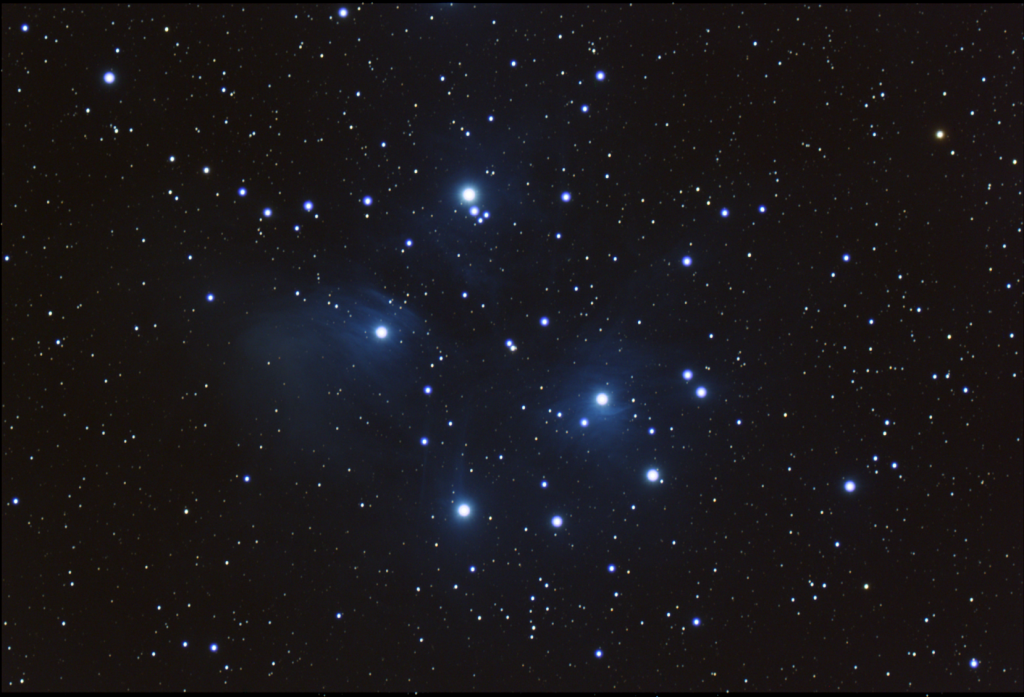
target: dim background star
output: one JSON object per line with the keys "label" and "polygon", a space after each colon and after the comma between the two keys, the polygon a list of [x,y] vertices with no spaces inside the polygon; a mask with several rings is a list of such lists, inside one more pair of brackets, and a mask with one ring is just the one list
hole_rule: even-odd
{"label": "dim background star", "polygon": [[1024,132],[1020,4],[977,6],[335,6],[17,5],[3,5],[2,681],[5,691],[571,692],[764,691],[1022,691],[1024,667],[1021,291]]}

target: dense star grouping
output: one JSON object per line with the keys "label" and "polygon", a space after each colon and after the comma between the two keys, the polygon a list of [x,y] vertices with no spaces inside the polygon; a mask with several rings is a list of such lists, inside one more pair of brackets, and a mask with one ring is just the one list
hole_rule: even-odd
{"label": "dense star grouping", "polygon": [[1019,9],[401,7],[4,8],[3,680],[5,689],[1021,689],[1021,375],[1022,82]]}

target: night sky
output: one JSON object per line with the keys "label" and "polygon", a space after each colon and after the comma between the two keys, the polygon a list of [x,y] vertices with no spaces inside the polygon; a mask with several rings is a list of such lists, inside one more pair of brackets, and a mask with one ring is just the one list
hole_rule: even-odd
{"label": "night sky", "polygon": [[1022,7],[561,7],[555,6],[21,7],[3,5],[2,482],[3,689],[444,690],[1020,690],[1024,687],[1022,301],[1024,91]]}

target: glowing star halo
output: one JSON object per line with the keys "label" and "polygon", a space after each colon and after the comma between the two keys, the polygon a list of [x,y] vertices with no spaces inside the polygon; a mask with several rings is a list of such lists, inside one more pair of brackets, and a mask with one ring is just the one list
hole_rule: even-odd
{"label": "glowing star halo", "polygon": [[469,506],[465,504],[461,504],[458,509],[458,514],[464,518],[469,516],[471,511]]}
{"label": "glowing star halo", "polygon": [[609,398],[606,393],[597,394],[596,401],[599,406],[606,406],[609,402]]}
{"label": "glowing star halo", "polygon": [[376,336],[380,339],[385,339],[388,335],[388,330],[382,326],[377,328],[375,332]]}
{"label": "glowing star halo", "polygon": [[476,192],[471,188],[467,188],[462,192],[463,199],[467,202],[473,202],[476,198]]}

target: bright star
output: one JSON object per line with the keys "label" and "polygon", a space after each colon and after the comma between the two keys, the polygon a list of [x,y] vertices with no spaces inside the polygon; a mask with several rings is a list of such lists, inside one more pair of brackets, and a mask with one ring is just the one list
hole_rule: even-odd
{"label": "bright star", "polygon": [[28,32],[29,30],[29,25],[25,24],[23,24],[21,28],[22,31],[24,32]]}
{"label": "bright star", "polygon": [[764,212],[765,214],[766,210],[765,206],[760,206],[759,208],[759,212],[763,214]]}
{"label": "bright star", "polygon": [[424,438],[421,439],[421,445],[423,446],[427,446],[429,443],[428,439],[424,437]]}
{"label": "bright star", "polygon": [[701,622],[702,621],[698,618],[694,618],[693,622],[693,626],[698,627],[696,626],[700,626]]}
{"label": "bright star", "polygon": [[546,317],[542,317],[540,320],[540,325],[544,327],[550,326],[549,325],[549,319]]}
{"label": "bright star", "polygon": [[845,484],[845,489],[846,491],[851,493],[855,491],[856,487],[855,483],[852,481],[847,481]]}
{"label": "bright star", "polygon": [[699,387],[696,392],[697,397],[702,399],[706,397],[707,393],[707,390],[703,387]]}
{"label": "bright star", "polygon": [[563,524],[563,519],[559,516],[555,516],[552,520],[552,526],[556,528],[561,528]]}
{"label": "bright star", "polygon": [[973,669],[975,669],[979,667],[980,663],[977,659],[973,658],[972,658],[969,665]]}
{"label": "bright star", "polygon": [[308,212],[312,211],[313,209],[313,204],[311,201],[307,201],[304,205],[304,209]]}
{"label": "bright star", "polygon": [[608,396],[602,392],[601,394],[597,395],[596,401],[598,405],[602,406],[606,406],[608,404],[609,400]]}
{"label": "bright star", "polygon": [[564,202],[569,202],[571,199],[571,194],[568,192],[563,192],[561,196],[561,200]]}
{"label": "bright star", "polygon": [[651,482],[658,482],[660,475],[657,469],[650,469],[647,473],[647,479]]}
{"label": "bright star", "polygon": [[596,658],[600,658],[599,659],[603,657],[603,653],[602,650],[598,649],[600,650],[595,651],[595,654]]}
{"label": "bright star", "polygon": [[269,218],[272,214],[272,210],[268,208],[265,208],[263,212],[264,217]]}
{"label": "bright star", "polygon": [[362,201],[364,205],[368,207],[372,205],[373,201],[372,197],[368,196],[365,196]]}
{"label": "bright star", "polygon": [[458,509],[458,512],[461,517],[469,517],[471,510],[469,506],[465,504],[461,504]]}
{"label": "bright star", "polygon": [[692,265],[692,258],[688,256],[684,257],[683,256],[682,263],[683,265],[688,267]]}
{"label": "bright star", "polygon": [[469,211],[470,215],[473,217],[478,217],[480,212],[479,208],[475,206],[472,206]]}
{"label": "bright star", "polygon": [[605,78],[605,73],[602,71],[598,71],[596,74],[596,79],[599,81],[603,81]]}
{"label": "bright star", "polygon": [[210,647],[210,651],[214,653],[218,652],[218,648],[217,644],[212,644]]}
{"label": "bright star", "polygon": [[413,240],[409,239],[407,240],[406,241],[406,247],[411,248],[413,245]]}
{"label": "bright star", "polygon": [[587,427],[589,423],[587,419],[582,419],[580,423],[583,428],[585,428]]}
{"label": "bright star", "polygon": [[214,296],[213,294],[209,294],[207,297],[208,302],[213,302],[214,300]]}
{"label": "bright star", "polygon": [[683,371],[682,376],[684,380],[688,381],[692,380],[693,376],[693,374],[691,370],[687,370]]}
{"label": "bright star", "polygon": [[424,390],[424,394],[429,395],[432,393],[432,387],[430,386],[425,386],[423,392]]}
{"label": "bright star", "polygon": [[720,212],[722,217],[728,217],[729,213],[728,209],[724,208]]}
{"label": "bright star", "polygon": [[613,573],[616,571],[616,567],[613,565],[609,565],[608,567],[608,571],[609,573]]}
{"label": "bright star", "polygon": [[375,332],[376,336],[380,339],[384,339],[387,337],[388,333],[387,329],[382,326],[377,328]]}
{"label": "bright star", "polygon": [[104,81],[108,84],[113,84],[115,80],[115,76],[113,72],[107,72],[104,76]]}
{"label": "bright star", "polygon": [[587,113],[589,109],[590,108],[586,105],[581,106],[581,110],[583,113]]}
{"label": "bright star", "polygon": [[245,197],[247,194],[247,190],[244,188],[240,188],[238,191],[238,195],[241,197]]}
{"label": "bright star", "polygon": [[463,199],[468,202],[474,201],[476,197],[476,192],[472,188],[468,188],[463,191]]}
{"label": "bright star", "polygon": [[541,488],[547,488],[548,486],[548,482],[546,481],[542,481],[541,484]]}
{"label": "bright star", "polygon": [[348,17],[348,12],[347,8],[344,8],[344,7],[339,9],[338,13],[339,17],[344,18]]}

